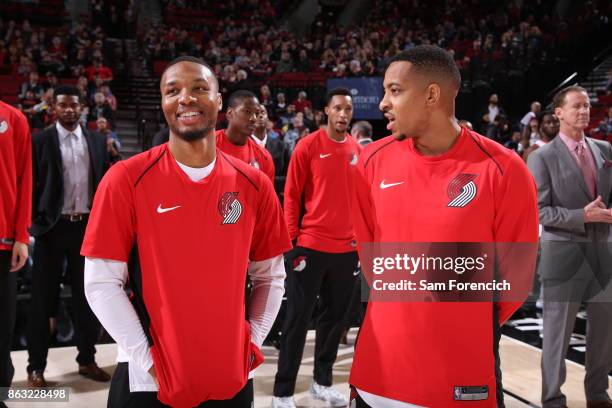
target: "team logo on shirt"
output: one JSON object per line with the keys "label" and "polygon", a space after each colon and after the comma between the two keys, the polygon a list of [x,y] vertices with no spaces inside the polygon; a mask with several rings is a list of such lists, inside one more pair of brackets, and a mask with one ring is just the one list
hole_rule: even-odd
{"label": "team logo on shirt", "polygon": [[350,157],[349,164],[352,165],[356,165],[358,161],[358,157],[356,153],[354,153],[354,151]]}
{"label": "team logo on shirt", "polygon": [[252,159],[249,164],[253,167],[257,169],[260,169],[260,166],[257,160],[256,159]]}
{"label": "team logo on shirt", "polygon": [[469,174],[461,173],[452,180],[450,182],[447,188],[447,194],[450,200],[447,206],[457,208],[464,207],[476,197],[477,189],[474,179],[478,176],[474,174]]}
{"label": "team logo on shirt", "polygon": [[0,133],[5,133],[8,129],[8,123],[4,120],[0,119]]}
{"label": "team logo on shirt", "polygon": [[222,225],[231,224],[235,224],[241,216],[242,212],[242,206],[240,202],[237,197],[239,192],[226,192],[220,197],[218,205],[218,209],[219,213],[223,219]]}
{"label": "team logo on shirt", "polygon": [[295,271],[300,272],[304,270],[306,266],[306,257],[304,256],[299,256],[295,258],[294,258],[292,263],[294,272]]}

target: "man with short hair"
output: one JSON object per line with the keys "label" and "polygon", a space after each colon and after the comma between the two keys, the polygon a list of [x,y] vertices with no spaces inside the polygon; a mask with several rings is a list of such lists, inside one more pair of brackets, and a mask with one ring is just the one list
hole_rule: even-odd
{"label": "man with short hair", "polygon": [[[453,57],[440,47],[422,45],[400,53],[391,59],[384,77],[384,96],[379,106],[390,123],[386,127],[393,134],[368,145],[360,157],[353,185],[352,212],[362,265],[366,264],[365,245],[373,243],[382,247],[385,243],[410,245],[426,243],[436,251],[435,242],[458,249],[470,244],[521,243],[521,256],[532,262],[531,269],[513,270],[514,279],[528,288],[512,302],[483,300],[454,302],[416,300],[388,301],[381,297],[387,295],[393,300],[392,293],[378,294],[376,300],[371,297],[359,335],[349,381],[355,391],[352,395],[356,407],[390,407],[397,408],[432,407],[488,407],[503,406],[498,349],[500,327],[522,303],[532,283],[538,235],[536,193],[533,180],[521,158],[501,145],[458,125],[455,115],[455,100],[461,84],[461,78]],[[364,267],[365,277],[371,281],[371,268]],[[416,275],[420,280],[423,272],[420,268]]]}
{"label": "man with short hair", "polygon": [[359,121],[354,123],[351,129],[351,134],[360,145],[364,147],[372,142],[372,137],[373,133],[372,126],[369,122],[365,121]]}
{"label": "man with short hair", "polygon": [[579,86],[570,86],[558,92],[553,99],[554,112],[560,123],[559,134],[551,142],[539,148],[529,156],[528,165],[536,180],[538,188],[539,219],[543,227],[539,271],[542,283],[543,311],[542,382],[542,403],[544,408],[563,407],[568,403],[560,388],[565,381],[565,359],[577,314],[582,304],[586,304],[587,320],[585,393],[588,408],[611,408],[612,403],[608,394],[608,375],[612,368],[612,328],[610,324],[612,313],[612,292],[610,286],[610,276],[612,272],[612,212],[612,172],[609,165],[612,161],[612,148],[609,143],[585,137],[584,131],[589,125],[591,107],[587,90]]}
{"label": "man with short hair", "polygon": [[[118,346],[118,362],[109,393],[108,406],[232,408],[251,408],[253,404],[253,385],[250,373],[264,360],[260,348],[275,318],[283,296],[285,275],[282,255],[290,245],[280,206],[270,182],[263,173],[216,148],[214,129],[221,104],[218,81],[210,67],[198,58],[186,56],[172,60],[162,75],[160,84],[162,109],[170,130],[170,141],[114,165],[105,177],[97,193],[82,250],[86,260],[85,289],[89,303]],[[245,316],[245,282],[247,271],[253,283],[248,310]],[[140,268],[129,268],[127,263],[134,245]],[[132,303],[123,288],[128,282],[134,294]]]}
{"label": "man with short hair", "polygon": [[88,220],[94,193],[109,164],[105,137],[80,126],[81,102],[78,89],[73,86],[64,85],[56,87],[53,102],[53,108],[57,116],[57,122],[33,136],[33,164],[34,174],[32,235],[36,237],[33,253],[32,286],[27,331],[28,355],[28,387],[47,387],[43,373],[46,367],[49,344],[49,309],[58,303],[60,282],[65,271],[70,280],[72,305],[78,368],[80,374],[96,381],[108,381],[111,377],[99,368],[95,361],[95,346],[99,333],[99,324],[86,301],[83,287],[84,259],[79,253]]}
{"label": "man with short hair", "polygon": [[295,408],[293,397],[309,324],[319,296],[322,312],[317,322],[313,380],[310,389],[311,396],[335,406],[347,406],[347,399],[332,387],[332,370],[346,322],[345,318],[356,279],[357,256],[352,223],[346,212],[350,207],[351,170],[357,162],[360,147],[347,132],[353,113],[352,97],[347,88],[336,88],[329,92],[326,99],[325,113],[328,117],[327,131],[321,129],[301,139],[291,156],[284,194],[285,219],[294,248],[287,256],[288,271],[287,292],[287,312],[282,333],[278,367],[274,386],[272,408]]}
{"label": "man with short hair", "polygon": [[99,117],[96,121],[97,131],[104,136],[105,136],[107,144],[107,149],[111,163],[114,163],[121,159],[121,154],[120,156],[119,150],[121,146],[120,140],[116,132],[112,131],[109,125],[108,120],[104,117]]}
{"label": "man with short hair", "polygon": [[228,124],[227,129],[216,131],[216,143],[218,148],[222,151],[264,172],[273,183],[275,171],[272,157],[268,151],[257,144],[252,138],[260,112],[260,105],[256,95],[249,91],[243,90],[239,90],[231,94],[228,101],[228,106],[226,117]]}
{"label": "man with short hair", "polygon": [[553,111],[547,110],[548,111],[539,112],[536,118],[539,124],[539,131],[540,139],[536,140],[533,144],[526,149],[523,155],[524,160],[527,161],[530,154],[537,149],[547,144],[555,138],[559,132],[560,124],[558,119]]}
{"label": "man with short hair", "polygon": [[522,131],[525,127],[529,126],[531,119],[536,118],[536,117],[541,110],[541,106],[540,102],[536,101],[535,101],[533,102],[532,102],[530,107],[530,111],[526,113],[520,121],[521,129]]}
{"label": "man with short hair", "polygon": [[264,105],[260,103],[257,117],[255,130],[252,136],[253,140],[261,147],[265,148],[270,154],[274,163],[275,175],[275,188],[278,194],[282,193],[284,186],[284,178],[289,159],[284,143],[277,137],[272,137],[269,135],[268,124],[269,120],[268,119],[267,111]]}
{"label": "man with short hair", "polygon": [[[16,313],[17,273],[26,263],[28,256],[29,233],[28,229],[31,219],[32,161],[30,132],[26,118],[20,111],[0,100],[0,160],[2,164],[0,172],[0,239],[0,387],[10,387],[14,372],[10,354],[12,347]],[[7,397],[5,390],[0,395],[0,406],[4,406],[2,400]]]}

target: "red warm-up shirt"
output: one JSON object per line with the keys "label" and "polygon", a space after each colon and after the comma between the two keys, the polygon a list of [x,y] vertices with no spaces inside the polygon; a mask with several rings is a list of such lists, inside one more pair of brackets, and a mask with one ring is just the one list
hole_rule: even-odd
{"label": "red warm-up shirt", "polygon": [[[449,151],[439,156],[423,156],[416,149],[412,139],[400,141],[387,137],[371,144],[362,153],[355,174],[353,216],[359,247],[366,243],[455,242],[509,243],[514,242],[538,243],[538,213],[535,183],[523,161],[513,152],[477,133],[462,129],[460,136]],[[379,396],[427,407],[496,407],[493,341],[493,308],[490,302],[374,302],[369,303],[357,344],[349,382],[356,388]],[[479,401],[456,401],[454,397],[455,387],[488,386],[488,399]],[[518,307],[519,303],[499,302],[498,306],[500,323],[506,321]],[[531,283],[533,270],[517,270]],[[535,259],[536,245],[532,245],[535,254],[524,254]]]}
{"label": "red warm-up shirt", "polygon": [[[29,243],[29,237],[28,228],[31,222],[32,190],[32,153],[31,136],[27,120],[21,112],[0,100],[0,239],[10,239],[24,243]],[[0,244],[0,250],[8,250],[12,249],[12,244]]]}
{"label": "red warm-up shirt", "polygon": [[269,152],[255,143],[250,136],[244,146],[235,145],[229,141],[225,130],[218,130],[216,133],[216,144],[218,149],[264,172],[274,184],[275,169],[273,160]]}
{"label": "red warm-up shirt", "polygon": [[163,403],[176,407],[193,407],[204,401],[230,399],[245,385],[249,371],[264,359],[250,339],[250,327],[245,318],[245,280],[249,260],[260,261],[275,257],[291,249],[279,202],[271,183],[261,172],[218,150],[214,170],[201,181],[192,181],[180,168],[165,144],[114,165],[105,175],[96,193],[81,253],[88,257],[127,262],[133,243],[137,245],[141,268],[139,293],[150,319],[151,351],[159,382],[159,398]]}
{"label": "red warm-up shirt", "polygon": [[357,164],[360,147],[348,134],[343,142],[337,142],[329,138],[325,130],[321,129],[300,140],[291,156],[284,193],[284,206],[285,218],[291,239],[297,239],[297,245],[322,252],[339,253],[355,251],[356,246],[350,212],[350,186],[352,182],[352,173],[349,169]]}

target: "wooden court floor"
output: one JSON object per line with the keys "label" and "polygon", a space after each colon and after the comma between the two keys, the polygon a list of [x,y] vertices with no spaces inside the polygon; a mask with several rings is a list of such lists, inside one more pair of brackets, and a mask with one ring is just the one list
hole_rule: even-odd
{"label": "wooden court floor", "polygon": [[[109,384],[103,384],[84,379],[77,374],[77,366],[75,361],[76,351],[74,347],[50,349],[45,378],[54,386],[70,387],[70,398],[68,403],[46,403],[10,402],[6,404],[12,408],[72,407],[81,408],[92,408],[105,407]],[[506,403],[507,408],[520,408],[540,405],[540,350],[505,336],[500,343],[504,387],[508,392],[519,397],[520,401],[507,394]],[[271,347],[265,347],[263,351],[266,357],[265,363],[257,370],[255,378],[255,408],[269,407],[277,361],[277,351]],[[310,382],[313,366],[314,332],[308,334],[306,349],[299,375],[295,398],[299,407],[321,407],[326,406],[309,398],[307,392]],[[584,367],[568,360],[567,365],[567,381],[563,389],[568,398],[569,408],[585,407],[583,388]],[[349,345],[340,347],[338,358],[334,367],[334,378],[335,388],[348,395],[348,377],[353,355],[353,343],[357,329],[353,329],[349,336]],[[97,346],[97,363],[110,373],[115,369],[116,345],[111,344]],[[25,387],[26,377],[27,351],[19,351],[11,353],[16,370],[13,387]]]}

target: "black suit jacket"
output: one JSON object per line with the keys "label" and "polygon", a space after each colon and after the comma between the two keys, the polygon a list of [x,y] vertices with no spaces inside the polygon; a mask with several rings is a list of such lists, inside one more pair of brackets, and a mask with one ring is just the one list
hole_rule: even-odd
{"label": "black suit jacket", "polygon": [[[33,236],[39,236],[47,232],[55,225],[61,214],[64,190],[63,181],[62,159],[56,126],[55,123],[33,136],[33,188],[32,225],[30,231]],[[106,138],[99,133],[90,131],[81,126],[82,130],[87,142],[90,159],[90,179],[94,193],[109,165],[109,157],[106,144]]]}

